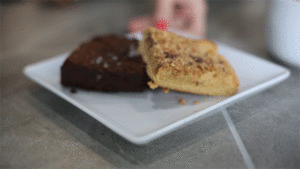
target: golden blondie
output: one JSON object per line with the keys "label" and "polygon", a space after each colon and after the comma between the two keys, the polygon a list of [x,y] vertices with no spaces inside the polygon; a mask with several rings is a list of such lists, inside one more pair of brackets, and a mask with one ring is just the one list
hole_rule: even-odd
{"label": "golden blondie", "polygon": [[153,27],[149,27],[144,30],[144,37],[139,46],[139,51],[147,65],[146,68],[147,73],[151,80],[148,84],[152,89],[159,87],[179,91],[205,95],[231,95],[237,92],[239,84],[238,78],[234,70],[223,56],[219,55],[217,49],[217,45],[210,41],[206,40],[193,40],[178,36],[172,33],[160,30]]}

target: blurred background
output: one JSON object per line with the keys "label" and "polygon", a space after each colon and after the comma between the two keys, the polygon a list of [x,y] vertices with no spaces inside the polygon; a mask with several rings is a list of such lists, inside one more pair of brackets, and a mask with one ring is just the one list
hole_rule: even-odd
{"label": "blurred background", "polygon": [[[97,35],[110,33],[125,34],[128,20],[133,17],[150,14],[154,8],[153,0],[67,0],[0,0],[1,10],[0,9],[1,25],[0,38],[1,48],[0,61],[1,85],[0,142],[0,150],[3,155],[0,159],[0,168],[50,168],[54,166],[66,166],[62,162],[71,163],[86,168],[91,163],[83,163],[95,160],[94,164],[106,166],[111,168],[127,166],[129,168],[141,163],[146,166],[163,166],[167,168],[184,168],[191,163],[199,168],[199,164],[208,168],[246,168],[237,146],[221,114],[217,114],[143,147],[130,144],[102,125],[97,121],[56,95],[36,84],[22,74],[22,70],[27,65],[53,57],[73,50],[81,43]],[[299,102],[300,98],[299,91],[300,78],[299,70],[289,68],[292,73],[290,78],[281,84],[227,108],[237,130],[257,168],[283,168],[299,166]],[[208,9],[207,26],[207,39],[214,40],[274,62],[267,49],[264,31],[267,1],[249,0],[207,0]],[[189,137],[178,137],[187,133]],[[3,118],[6,123],[1,123]]]}
{"label": "blurred background", "polygon": [[[83,0],[79,1],[71,0],[45,0],[41,1],[35,0],[1,0],[1,25],[2,51],[4,55],[11,55],[25,54],[28,52],[33,52],[41,57],[47,57],[72,50],[81,42],[90,38],[95,35],[110,33],[126,33],[126,25],[129,18],[141,15],[146,15],[152,12],[153,4],[153,0],[116,0],[112,1],[106,0],[93,1]],[[220,41],[255,54],[260,56],[264,56],[265,48],[263,33],[264,25],[264,12],[266,1],[223,1],[207,0],[209,10],[207,22],[208,27],[206,36],[210,39]]]}

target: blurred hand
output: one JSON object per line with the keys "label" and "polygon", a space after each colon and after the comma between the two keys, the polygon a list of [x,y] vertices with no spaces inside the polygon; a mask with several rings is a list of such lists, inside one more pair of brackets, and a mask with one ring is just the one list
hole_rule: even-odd
{"label": "blurred hand", "polygon": [[150,16],[138,17],[131,19],[128,25],[128,29],[133,33],[138,32],[142,32],[146,27],[151,26],[157,26],[158,21],[165,23],[167,23],[169,27],[168,27],[167,31],[173,30],[177,30],[196,35],[200,36],[204,36],[205,32],[206,16],[206,5],[205,0],[154,0],[155,6],[154,13]]}

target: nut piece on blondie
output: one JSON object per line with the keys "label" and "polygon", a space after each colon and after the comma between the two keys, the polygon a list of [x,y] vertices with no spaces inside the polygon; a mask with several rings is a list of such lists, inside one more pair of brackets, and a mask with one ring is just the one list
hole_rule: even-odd
{"label": "nut piece on blondie", "polygon": [[144,38],[140,43],[139,50],[146,64],[146,70],[153,83],[160,87],[178,91],[207,95],[231,95],[237,92],[239,84],[238,78],[234,70],[223,56],[219,55],[217,49],[217,45],[210,41],[206,40],[193,40],[178,36],[172,33],[160,30],[153,27],[149,27],[144,30]]}

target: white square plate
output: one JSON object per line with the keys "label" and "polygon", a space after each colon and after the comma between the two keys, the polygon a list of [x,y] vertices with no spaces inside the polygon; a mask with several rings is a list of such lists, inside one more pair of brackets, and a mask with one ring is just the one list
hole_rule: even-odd
{"label": "white square plate", "polygon": [[[60,68],[67,57],[70,53],[65,54],[25,67],[24,72],[26,76],[68,101],[94,118],[131,142],[138,144],[144,144],[184,126],[209,115],[224,106],[234,103],[239,99],[244,98],[285,80],[291,74],[287,69],[249,54],[218,43],[219,49],[219,53],[225,57],[231,64],[236,71],[240,81],[240,86],[238,91],[235,95],[228,97],[210,97],[171,91],[167,94],[158,89],[154,91],[148,90],[141,93],[112,93],[112,94],[97,92],[92,92],[81,90],[74,94],[70,93],[70,88],[63,87],[60,82]],[[177,97],[183,98],[187,101],[185,106],[179,105]],[[195,100],[199,101],[198,105],[193,104]]]}

